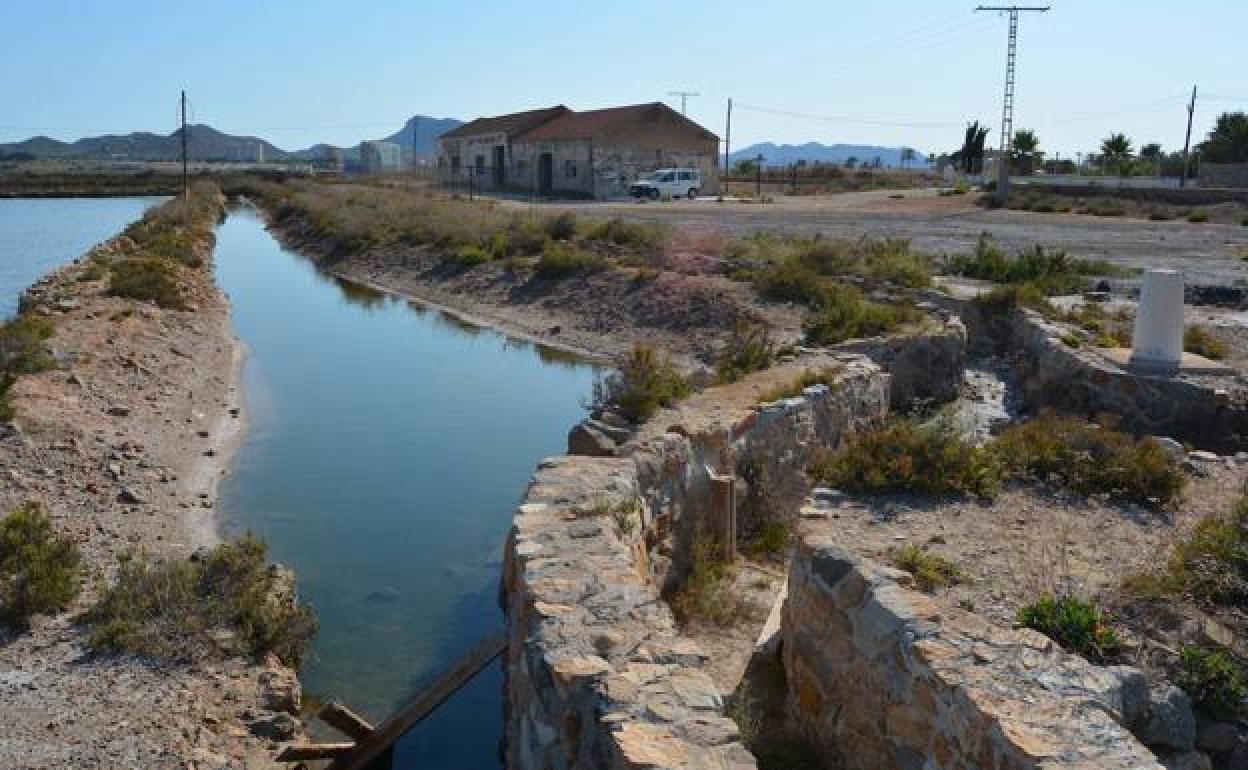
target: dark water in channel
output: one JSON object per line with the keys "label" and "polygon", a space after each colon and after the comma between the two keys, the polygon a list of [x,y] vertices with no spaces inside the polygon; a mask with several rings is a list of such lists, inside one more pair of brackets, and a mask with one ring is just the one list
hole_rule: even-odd
{"label": "dark water in channel", "polygon": [[23,290],[52,269],[76,259],[92,246],[116,234],[127,225],[141,216],[145,209],[166,199],[158,197],[130,197],[126,198],[38,199],[0,199],[0,321],[9,318],[16,312],[18,300]]}
{"label": "dark water in channel", "polygon": [[[339,699],[376,720],[502,622],[496,598],[501,549],[513,508],[538,459],[564,450],[567,428],[582,415],[581,399],[590,391],[594,368],[365,289],[336,281],[280,247],[252,212],[240,209],[219,228],[216,258],[219,282],[231,297],[235,329],[249,349],[244,378],[248,430],[234,470],[222,484],[220,504],[230,531],[250,529],[266,538],[276,559],[296,567],[302,595],[314,604],[322,622],[312,661],[302,676],[306,693]],[[501,732],[501,674],[495,664],[400,742],[394,767],[453,770],[497,767],[496,745]]]}

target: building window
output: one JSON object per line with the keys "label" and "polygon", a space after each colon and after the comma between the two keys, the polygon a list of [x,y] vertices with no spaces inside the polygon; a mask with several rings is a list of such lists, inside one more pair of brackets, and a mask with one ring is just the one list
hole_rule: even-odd
{"label": "building window", "polygon": [[565,160],[564,173],[565,178],[572,179],[577,177],[577,165],[575,160]]}
{"label": "building window", "polygon": [[483,175],[485,172],[485,155],[477,155],[475,158],[475,167],[477,175]]}
{"label": "building window", "polygon": [[525,176],[528,172],[528,165],[527,160],[520,159],[515,161],[516,176]]}

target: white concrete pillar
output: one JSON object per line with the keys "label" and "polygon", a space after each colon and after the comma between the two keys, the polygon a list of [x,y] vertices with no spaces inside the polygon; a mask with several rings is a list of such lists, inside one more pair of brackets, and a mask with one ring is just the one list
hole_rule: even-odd
{"label": "white concrete pillar", "polygon": [[1178,270],[1164,269],[1150,269],[1145,274],[1134,324],[1133,346],[1130,367],[1147,370],[1173,373],[1179,369],[1183,346],[1183,308],[1184,288],[1182,275]]}

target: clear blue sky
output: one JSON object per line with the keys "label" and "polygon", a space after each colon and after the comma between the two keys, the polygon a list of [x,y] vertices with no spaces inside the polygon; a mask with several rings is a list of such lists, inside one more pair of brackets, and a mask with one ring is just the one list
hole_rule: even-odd
{"label": "clear blue sky", "polygon": [[[723,136],[725,98],[735,97],[733,147],[757,141],[904,144],[929,152],[956,148],[967,119],[999,123],[1007,21],[996,13],[971,13],[975,3],[943,0],[745,2],[549,0],[459,2],[280,0],[198,2],[77,0],[3,1],[0,26],[0,141],[42,134],[66,140],[101,133],[175,129],[178,90],[188,89],[195,119],[232,133],[260,135],[289,150],[324,141],[345,145],[390,133],[413,113],[464,118],[562,102],[575,109],[666,99],[674,88],[702,93],[690,102],[689,115]],[[1016,126],[1036,129],[1049,154],[1091,150],[1111,131],[1124,131],[1138,144],[1156,140],[1171,149],[1182,146],[1186,95],[1194,83],[1221,100],[1199,100],[1194,141],[1204,136],[1218,111],[1248,108],[1248,3],[1243,0],[1053,0],[1053,10],[1022,19]],[[783,116],[747,109],[747,105],[837,118]]]}

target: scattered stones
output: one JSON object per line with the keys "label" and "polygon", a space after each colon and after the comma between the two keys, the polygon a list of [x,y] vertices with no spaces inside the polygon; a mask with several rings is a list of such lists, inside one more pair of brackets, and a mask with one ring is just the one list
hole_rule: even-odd
{"label": "scattered stones", "polygon": [[133,488],[127,487],[123,487],[120,491],[117,498],[119,502],[130,505],[146,503],[145,497],[137,492]]}
{"label": "scattered stones", "polygon": [[107,415],[117,417],[127,417],[131,414],[131,410],[129,407],[121,405],[112,405],[105,410]]}

